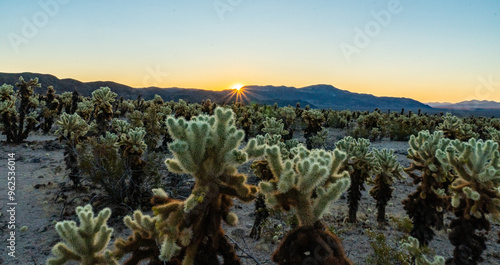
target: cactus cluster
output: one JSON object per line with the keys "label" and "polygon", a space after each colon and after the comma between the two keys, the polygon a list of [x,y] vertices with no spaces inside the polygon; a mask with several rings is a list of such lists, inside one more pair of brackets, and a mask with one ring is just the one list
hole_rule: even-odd
{"label": "cactus cluster", "polygon": [[361,198],[362,192],[365,188],[364,183],[372,178],[373,171],[376,166],[376,162],[374,157],[370,150],[370,141],[366,139],[361,138],[357,140],[349,136],[340,140],[335,144],[338,150],[344,151],[347,155],[347,159],[342,163],[342,169],[349,172],[351,183],[348,193],[349,213],[349,222],[353,223],[357,222],[357,214],[359,202]]}
{"label": "cactus cluster", "polygon": [[[325,212],[331,202],[337,200],[342,193],[349,188],[350,182],[347,171],[340,171],[342,163],[346,158],[346,154],[338,150],[331,152],[320,150],[308,150],[301,145],[292,150],[293,158],[283,157],[278,146],[267,147],[265,153],[273,175],[273,179],[261,182],[260,187],[266,198],[267,204],[274,207],[279,207],[287,211],[294,207],[300,226],[287,234],[278,248],[273,255],[273,261],[283,264],[299,264],[308,258],[304,253],[309,250],[312,254],[322,244],[327,255],[317,264],[350,264],[349,260],[345,257],[339,241],[334,235],[329,233],[319,220]],[[303,253],[295,253],[289,249],[301,249]],[[330,263],[335,261],[340,263]]]}
{"label": "cactus cluster", "polygon": [[410,235],[418,239],[421,245],[426,245],[434,238],[434,232],[432,228],[441,228],[444,211],[448,204],[446,198],[446,191],[453,177],[438,158],[436,152],[446,150],[450,143],[449,139],[444,138],[443,132],[437,131],[432,134],[427,131],[420,131],[417,137],[412,136],[409,142],[410,146],[408,150],[408,158],[412,160],[410,167],[403,169],[413,179],[413,183],[419,185],[415,193],[409,195],[409,197],[403,201],[404,207],[413,222],[413,228]]}
{"label": "cactus cluster", "polygon": [[456,176],[455,180],[451,183],[450,188],[453,195],[451,201],[456,218],[450,224],[451,232],[448,237],[455,247],[453,259],[448,260],[447,264],[475,264],[483,260],[481,255],[486,246],[484,236],[476,234],[475,230],[490,230],[489,216],[493,222],[500,222],[500,155],[498,149],[498,144],[490,140],[486,141],[471,139],[466,143],[455,139],[446,150],[437,150],[437,157],[445,168],[451,168]]}

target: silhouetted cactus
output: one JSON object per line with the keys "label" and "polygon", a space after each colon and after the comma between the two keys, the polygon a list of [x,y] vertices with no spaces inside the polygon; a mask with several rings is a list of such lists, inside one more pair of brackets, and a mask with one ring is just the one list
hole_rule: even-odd
{"label": "silhouetted cactus", "polygon": [[449,224],[452,231],[449,235],[449,239],[455,247],[453,258],[447,260],[447,264],[477,264],[482,261],[481,254],[486,248],[486,236],[475,234],[475,230],[490,230],[490,224],[487,215],[495,222],[500,222],[500,155],[498,149],[498,144],[490,140],[486,141],[471,139],[467,142],[452,141],[450,146],[444,150],[437,150],[437,156],[442,164],[453,169],[457,176],[450,187],[453,193],[451,204],[454,208],[455,219]]}

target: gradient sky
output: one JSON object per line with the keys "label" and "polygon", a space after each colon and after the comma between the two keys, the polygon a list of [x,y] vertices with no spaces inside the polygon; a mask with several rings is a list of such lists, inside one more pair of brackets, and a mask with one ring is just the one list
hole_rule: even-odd
{"label": "gradient sky", "polygon": [[[214,89],[227,89],[238,83],[249,85],[283,85],[301,87],[316,84],[329,84],[348,91],[385,96],[408,97],[424,102],[437,101],[455,102],[473,99],[500,101],[500,0],[469,1],[403,0],[364,1],[358,0],[219,0],[150,0],[146,1],[74,0],[1,0],[0,5],[2,12],[0,52],[0,72],[34,72],[52,74],[60,78],[73,78],[83,81],[113,81],[136,87],[154,86]],[[355,48],[356,52],[347,57],[342,47]],[[373,13],[388,14],[392,17],[382,16],[383,23],[377,21]],[[362,42],[354,40],[367,33]]]}

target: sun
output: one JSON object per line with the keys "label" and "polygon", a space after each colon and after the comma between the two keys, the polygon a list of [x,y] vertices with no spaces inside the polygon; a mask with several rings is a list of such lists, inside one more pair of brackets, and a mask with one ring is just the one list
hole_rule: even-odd
{"label": "sun", "polygon": [[238,83],[238,84],[233,85],[232,88],[232,89],[240,91],[240,90],[244,85]]}

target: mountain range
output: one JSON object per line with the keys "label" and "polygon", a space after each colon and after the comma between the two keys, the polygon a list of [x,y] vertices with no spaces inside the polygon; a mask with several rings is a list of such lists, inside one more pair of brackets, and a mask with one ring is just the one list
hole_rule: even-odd
{"label": "mountain range", "polygon": [[481,101],[477,100],[470,100],[468,101],[464,101],[457,103],[438,102],[434,102],[426,103],[428,105],[432,107],[437,109],[458,110],[468,110],[472,111],[479,110],[500,110],[500,102],[490,101],[485,100]]}
{"label": "mountain range", "polygon": [[[241,89],[245,102],[268,104],[278,103],[279,106],[295,106],[298,101],[302,107],[309,105],[313,108],[321,108],[361,110],[372,110],[376,108],[397,110],[404,108],[408,110],[429,110],[433,107],[409,98],[379,97],[368,94],[361,94],[339,89],[330,85],[320,84],[299,88],[284,86],[246,86]],[[27,73],[0,73],[0,84],[5,83],[15,85],[21,75],[27,80],[38,77],[42,87],[37,93],[45,93],[47,86],[52,85],[57,93],[78,91],[82,96],[90,96],[95,89],[106,86],[126,99],[136,99],[140,94],[143,99],[152,99],[156,93],[161,96],[165,101],[182,99],[189,102],[200,102],[204,99],[210,99],[215,102],[221,103],[234,101],[236,97],[235,90],[227,90],[217,91],[198,89],[190,89],[173,87],[169,88],[150,87],[146,88],[136,88],[110,81],[83,82],[73,79],[60,79],[53,75],[25,72]]]}

